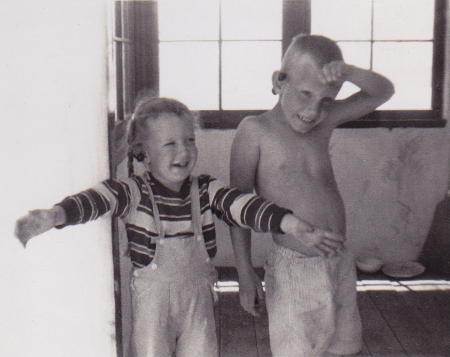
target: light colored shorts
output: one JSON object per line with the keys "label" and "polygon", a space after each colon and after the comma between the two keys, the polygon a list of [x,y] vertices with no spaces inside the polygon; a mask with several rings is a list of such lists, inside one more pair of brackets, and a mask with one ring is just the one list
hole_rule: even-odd
{"label": "light colored shorts", "polygon": [[289,357],[326,356],[330,354],[347,355],[354,354],[360,351],[362,347],[362,327],[356,297],[356,271],[353,257],[347,249],[341,252],[338,256],[329,258],[317,257],[309,257],[274,243],[272,249],[268,256],[265,277],[266,301],[269,319],[270,340],[273,357]]}

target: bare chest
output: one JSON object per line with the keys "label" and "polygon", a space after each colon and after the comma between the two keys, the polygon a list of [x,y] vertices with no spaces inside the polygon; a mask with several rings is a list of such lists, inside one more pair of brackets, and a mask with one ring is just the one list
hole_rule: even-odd
{"label": "bare chest", "polygon": [[328,148],[328,140],[312,140],[316,138],[309,138],[305,139],[280,137],[276,134],[266,139],[266,142],[262,143],[260,148],[259,175],[264,175],[264,173],[287,180],[297,179],[298,180],[308,179],[313,180],[328,180],[332,172],[332,168]]}

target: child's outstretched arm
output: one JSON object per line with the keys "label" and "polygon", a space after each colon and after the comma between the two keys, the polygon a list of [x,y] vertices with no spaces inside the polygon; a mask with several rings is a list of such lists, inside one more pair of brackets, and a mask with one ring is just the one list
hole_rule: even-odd
{"label": "child's outstretched arm", "polygon": [[29,239],[37,235],[44,233],[54,227],[61,228],[70,225],[83,224],[101,217],[124,217],[139,204],[140,197],[140,193],[137,182],[134,178],[129,178],[123,181],[111,180],[106,180],[92,188],[81,192],[72,196],[69,196],[49,210],[38,210],[30,211],[29,214],[16,221],[15,234],[25,247]]}
{"label": "child's outstretched arm", "polygon": [[64,210],[60,205],[56,205],[50,209],[40,209],[31,211],[26,215],[20,218],[16,221],[15,232],[15,236],[20,240],[24,247],[26,247],[27,242],[32,238],[45,232],[59,225],[63,225],[66,221],[66,215]]}
{"label": "child's outstretched arm", "polygon": [[360,91],[343,100],[337,100],[329,107],[329,117],[333,122],[337,126],[345,122],[355,120],[370,113],[382,104],[389,100],[395,92],[394,87],[391,81],[385,77],[375,72],[344,63],[343,61],[333,61],[324,65],[318,78],[325,84],[340,86],[347,80],[360,88]]}

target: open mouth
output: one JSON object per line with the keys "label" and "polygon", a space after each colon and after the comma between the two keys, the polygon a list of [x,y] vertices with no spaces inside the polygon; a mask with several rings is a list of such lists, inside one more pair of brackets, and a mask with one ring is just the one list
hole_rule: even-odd
{"label": "open mouth", "polygon": [[308,118],[298,115],[297,114],[297,118],[301,121],[309,124],[313,122],[314,120],[314,118]]}
{"label": "open mouth", "polygon": [[185,162],[179,163],[173,163],[172,166],[176,168],[184,169],[188,167],[189,163],[189,161]]}

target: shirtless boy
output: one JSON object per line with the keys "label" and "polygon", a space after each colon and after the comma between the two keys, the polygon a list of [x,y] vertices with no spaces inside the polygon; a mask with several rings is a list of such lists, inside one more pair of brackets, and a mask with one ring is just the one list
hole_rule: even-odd
{"label": "shirtless boy", "polygon": [[[245,192],[255,190],[261,196],[291,210],[314,227],[344,235],[346,226],[344,206],[333,173],[328,147],[333,129],[345,122],[355,120],[371,112],[390,98],[394,92],[393,83],[379,74],[344,63],[340,49],[334,41],[321,36],[300,35],[294,38],[283,59],[280,71],[275,71],[272,77],[273,93],[279,95],[279,101],[273,109],[259,116],[245,118],[239,126],[233,143],[231,155],[231,185]],[[273,234],[273,244],[265,266],[265,284],[272,356],[327,356],[356,354],[361,348],[362,342],[360,317],[356,302],[356,274],[353,258],[346,248],[326,256],[316,247],[307,247],[287,235]],[[258,316],[257,303],[263,299],[263,289],[251,263],[250,231],[232,227],[231,233],[239,277],[241,306],[251,314]],[[345,80],[359,87],[360,91],[343,100],[334,100]]]}

